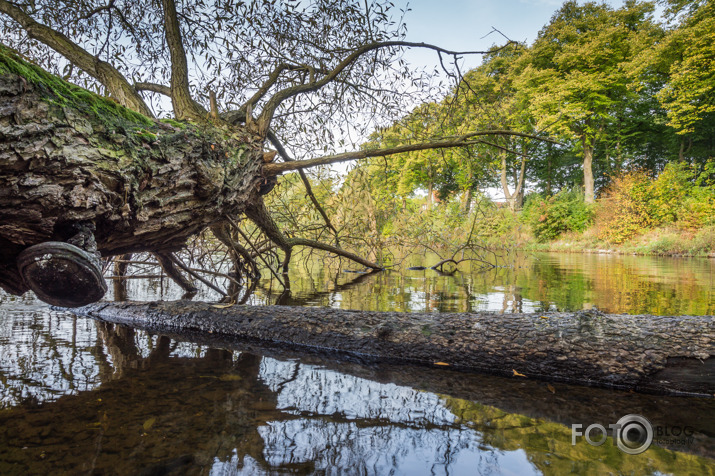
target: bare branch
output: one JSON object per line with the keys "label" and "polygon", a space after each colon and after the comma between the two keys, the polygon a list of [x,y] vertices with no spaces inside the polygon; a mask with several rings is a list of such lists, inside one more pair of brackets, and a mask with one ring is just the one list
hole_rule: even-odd
{"label": "bare branch", "polygon": [[503,130],[490,130],[470,133],[455,137],[421,143],[405,145],[381,149],[369,149],[349,152],[293,162],[273,163],[264,165],[264,175],[277,175],[285,172],[323,165],[367,158],[385,156],[414,151],[459,147],[478,144],[483,142],[474,138],[482,136],[515,136],[555,143],[557,143],[550,139],[529,134]]}
{"label": "bare branch", "polygon": [[[312,187],[308,178],[303,170],[298,170],[302,181],[306,189],[306,193],[317,210],[322,217],[327,227],[334,232],[336,244],[339,246],[338,232],[331,222],[327,214],[316,198],[312,190]],[[294,158],[291,158],[273,131],[269,130],[268,133],[268,139],[274,146],[285,162],[294,162]]]}
{"label": "bare branch", "polygon": [[134,88],[138,91],[146,91],[155,92],[166,96],[171,98],[171,88],[168,86],[147,82],[136,82]]}
{"label": "bare branch", "polygon": [[[172,97],[171,88],[168,86],[163,85],[149,82],[138,82],[133,87],[138,91],[148,91],[153,92],[164,95],[170,98]],[[198,103],[194,101],[197,110],[203,111],[202,106]]]}
{"label": "bare branch", "polygon": [[241,236],[253,249],[257,256],[261,259],[269,270],[278,281],[284,288],[288,288],[284,282],[281,278],[265,260],[262,253],[259,253],[256,248],[252,241],[245,235],[241,229],[230,217],[226,216],[226,218],[231,224],[234,228]]}
{"label": "bare branch", "polygon": [[[249,206],[245,211],[246,216],[258,226],[266,235],[272,241],[288,255],[294,246],[304,246],[312,248],[319,249],[347,258],[374,270],[381,270],[385,268],[378,264],[374,263],[346,250],[317,241],[301,238],[287,238],[280,230],[278,226],[268,212],[263,201],[259,201],[257,204]],[[287,269],[287,263],[284,263],[284,269]]]}
{"label": "bare branch", "polygon": [[375,50],[392,47],[409,47],[430,49],[442,54],[452,55],[456,58],[461,55],[482,54],[486,54],[488,51],[469,51],[459,52],[447,50],[431,44],[401,41],[387,41],[385,42],[376,42],[363,45],[355,49],[342,60],[339,64],[320,79],[312,81],[307,83],[286,88],[275,93],[268,101],[258,119],[259,133],[265,134],[267,131],[274,114],[279,105],[284,101],[296,95],[315,91],[327,85],[343,72],[358,59],[365,54]]}
{"label": "bare branch", "polygon": [[81,16],[79,18],[85,20],[90,18],[98,13],[105,11],[110,11],[114,6],[115,0],[110,0],[110,2],[106,5],[98,7],[92,10]]}
{"label": "bare branch", "polygon": [[177,266],[193,277],[223,296],[227,296],[225,292],[213,284],[209,281],[202,277],[193,270],[187,266],[173,254],[169,254],[168,256],[171,261]]}
{"label": "bare branch", "polygon": [[36,21],[32,18],[21,8],[5,0],[0,0],[0,12],[7,15],[20,24],[30,37],[46,45],[61,54],[71,62],[101,83],[120,104],[126,107],[149,117],[153,117],[151,111],[137,92],[114,66],[92,55],[75,43],[62,33]]}
{"label": "bare branch", "polygon": [[176,261],[171,253],[153,253],[165,273],[187,293],[196,294],[197,289],[193,283],[181,274],[181,273],[176,267]]}
{"label": "bare branch", "polygon": [[293,246],[304,246],[329,252],[356,262],[368,268],[375,270],[382,270],[386,268],[378,264],[374,263],[355,254],[338,247],[337,247],[313,240],[301,238],[290,238],[289,243]]}
{"label": "bare branch", "polygon": [[285,63],[281,63],[271,73],[268,78],[247,102],[238,110],[243,113],[244,117],[248,108],[252,108],[267,94],[270,89],[278,80],[282,72],[287,70],[292,71],[304,70],[308,67],[292,65]]}
{"label": "bare branch", "polygon": [[209,91],[210,107],[210,114],[213,119],[218,120],[219,120],[218,104],[215,91],[211,90]]}
{"label": "bare branch", "polygon": [[[233,262],[235,273],[243,273],[248,280],[256,280],[260,278],[260,273],[257,265],[249,251],[231,237],[226,223],[219,223],[211,226],[211,230],[214,235],[228,250]],[[241,259],[245,262],[245,265],[242,264]]]}

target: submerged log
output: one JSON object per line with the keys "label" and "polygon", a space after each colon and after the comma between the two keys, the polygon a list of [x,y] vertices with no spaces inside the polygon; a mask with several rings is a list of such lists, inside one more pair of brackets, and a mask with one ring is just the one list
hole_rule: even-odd
{"label": "submerged log", "polygon": [[609,315],[595,311],[538,314],[528,313],[502,315],[489,313],[423,313],[375,312],[281,306],[233,306],[226,308],[206,303],[178,301],[143,303],[98,303],[73,310],[77,314],[86,315],[103,321],[128,325],[150,331],[188,336],[213,336],[258,341],[263,344],[358,357],[367,360],[401,362],[551,381],[665,394],[713,396],[715,391],[715,350],[715,316],[682,316],[678,317]]}

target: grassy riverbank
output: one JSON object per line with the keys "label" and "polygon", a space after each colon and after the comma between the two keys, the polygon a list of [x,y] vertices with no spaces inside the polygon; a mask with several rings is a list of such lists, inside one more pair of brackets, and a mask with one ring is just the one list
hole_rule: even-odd
{"label": "grassy riverbank", "polygon": [[523,250],[580,253],[607,253],[664,256],[715,257],[715,226],[710,226],[696,231],[678,230],[671,227],[667,227],[650,230],[634,237],[627,241],[617,244],[598,239],[595,230],[589,229],[582,233],[566,233],[553,241],[545,243],[540,243],[534,240],[528,241],[523,245]]}
{"label": "grassy riverbank", "polygon": [[553,196],[533,195],[527,199],[523,211],[518,213],[518,221],[528,228],[525,248],[550,251],[609,252],[650,255],[715,256],[715,187],[713,182],[715,164],[710,162],[700,170],[682,163],[670,164],[656,177],[642,171],[631,171],[615,176],[594,204],[584,203],[581,192],[565,190]]}

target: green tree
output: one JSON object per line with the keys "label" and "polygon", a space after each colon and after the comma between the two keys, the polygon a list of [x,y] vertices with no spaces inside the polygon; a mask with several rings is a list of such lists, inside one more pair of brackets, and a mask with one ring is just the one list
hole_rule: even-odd
{"label": "green tree", "polygon": [[670,30],[664,40],[657,45],[654,51],[660,61],[667,62],[669,79],[657,95],[662,105],[666,108],[670,125],[681,135],[693,133],[704,123],[708,121],[712,122],[715,115],[715,6],[712,1],[689,2],[671,0],[667,2],[671,18],[677,19],[675,28]]}
{"label": "green tree", "polygon": [[[94,225],[97,251],[107,256],[137,251],[151,251],[169,267],[180,266],[174,253],[185,246],[187,239],[210,227],[235,260],[253,261],[255,253],[281,251],[283,271],[288,269],[293,247],[314,247],[347,257],[373,269],[382,268],[345,250],[281,230],[264,203],[264,195],[272,191],[277,175],[332,163],[412,151],[466,146],[485,134],[478,130],[452,138],[431,137],[428,142],[409,141],[386,150],[358,150],[336,153],[349,147],[333,131],[365,132],[376,123],[387,123],[407,104],[414,104],[421,84],[399,57],[403,48],[424,47],[455,58],[462,54],[431,45],[403,41],[406,29],[393,3],[382,0],[243,1],[167,0],[147,2],[88,0],[34,0],[27,2],[0,1],[0,42],[17,51],[0,46],[0,79],[14,86],[0,86],[0,121],[15,121],[24,132],[13,132],[11,142],[32,140],[17,146],[28,154],[16,154],[12,145],[0,149],[0,177],[0,189],[14,191],[0,196],[0,286],[20,295],[28,289],[17,272],[17,258],[27,247],[49,241],[65,241],[76,226]],[[235,229],[243,215],[258,226],[272,244],[257,248],[230,242],[226,228]],[[413,165],[413,183],[434,184],[439,170],[435,159]],[[65,165],[44,169],[26,165],[32,161]],[[309,179],[300,177],[315,207],[319,202],[308,189]],[[38,124],[54,124],[52,129],[38,135]],[[66,135],[64,129],[81,130],[86,137]],[[319,213],[327,226],[337,235],[324,213]],[[166,273],[178,278],[182,273],[176,268]],[[17,182],[34,184],[18,191]]]}
{"label": "green tree", "polygon": [[[527,108],[519,101],[523,98],[517,95],[514,83],[514,64],[525,49],[521,44],[510,48],[496,48],[484,57],[482,65],[466,74],[464,79],[455,92],[453,106],[464,110],[463,127],[473,126],[531,134],[535,133],[532,119]],[[481,145],[473,161],[486,161],[491,168],[499,173],[498,181],[511,210],[522,207],[525,183],[528,163],[535,147],[532,139],[516,136],[504,136],[493,139],[490,143]]]}
{"label": "green tree", "polygon": [[520,207],[523,196],[527,165],[534,147],[533,124],[527,108],[520,104],[513,85],[512,65],[523,49],[519,44],[504,48],[494,47],[484,57],[482,65],[466,74],[455,88],[441,102],[425,104],[416,108],[402,120],[373,135],[367,147],[381,147],[439,136],[459,136],[474,128],[501,132],[488,139],[481,139],[466,147],[435,151],[417,151],[371,162],[375,173],[382,171],[387,176],[385,184],[403,199],[419,189],[426,190],[429,201],[436,190],[441,200],[460,192],[465,209],[480,186],[500,184],[512,209]]}
{"label": "green tree", "polygon": [[586,203],[595,201],[593,168],[594,150],[598,142],[604,139],[619,110],[632,99],[634,93],[629,88],[630,80],[625,67],[637,52],[653,42],[658,30],[652,20],[653,4],[630,1],[616,11],[606,4],[588,3],[581,5],[574,1],[566,2],[541,32],[527,54],[522,56],[521,71],[516,83],[537,123],[537,127],[548,131],[567,141],[573,141],[583,158],[583,182]]}

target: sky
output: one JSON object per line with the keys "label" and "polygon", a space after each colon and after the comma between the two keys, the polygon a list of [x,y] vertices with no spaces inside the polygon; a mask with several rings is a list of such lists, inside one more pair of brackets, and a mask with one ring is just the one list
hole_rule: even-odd
{"label": "sky", "polygon": [[[485,50],[494,44],[502,44],[506,41],[503,36],[490,32],[495,28],[512,40],[531,44],[535,39],[540,29],[548,23],[553,15],[564,2],[560,0],[410,0],[393,0],[396,7],[404,9],[408,5],[411,10],[405,16],[408,41],[429,43],[452,50]],[[439,65],[437,54],[426,50],[412,50],[405,56],[414,65],[429,66]],[[479,66],[481,60],[479,56],[465,57],[463,71]],[[615,7],[620,7],[623,2],[618,0],[610,0],[606,2]]]}

